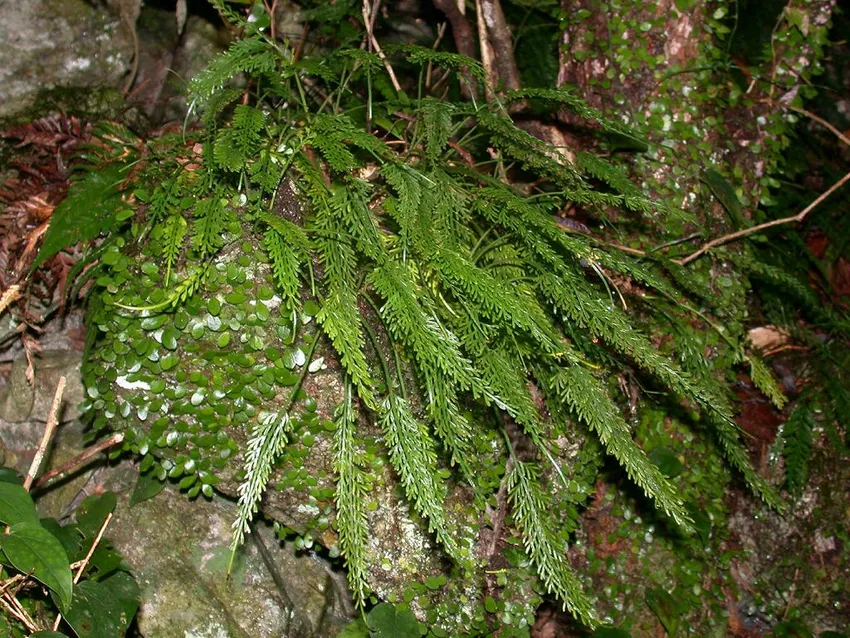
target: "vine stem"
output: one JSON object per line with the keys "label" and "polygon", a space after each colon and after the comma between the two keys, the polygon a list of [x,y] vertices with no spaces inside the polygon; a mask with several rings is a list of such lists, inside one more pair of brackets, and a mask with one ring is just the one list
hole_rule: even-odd
{"label": "vine stem", "polygon": [[24,481],[23,486],[26,491],[29,491],[37,474],[45,455],[46,449],[49,444],[58,422],[59,418],[59,412],[61,405],[66,383],[66,376],[61,376],[58,381],[42,439],[36,451],[31,464]]}
{"label": "vine stem", "polygon": [[[113,517],[113,513],[111,511],[106,517],[97,534],[84,559],[79,564],[73,579],[74,585],[77,585],[89,563],[94,552],[100,543],[107,527]],[[58,630],[59,625],[62,619],[62,613],[57,615],[52,627],[54,632]]]}
{"label": "vine stem", "polygon": [[803,210],[795,215],[771,221],[725,235],[710,241],[688,256],[674,262],[683,266],[695,260],[713,248],[769,228],[795,222],[802,222],[806,216],[832,194],[843,186],[846,182],[850,181],[850,172],[848,172],[830,188],[819,196]]}

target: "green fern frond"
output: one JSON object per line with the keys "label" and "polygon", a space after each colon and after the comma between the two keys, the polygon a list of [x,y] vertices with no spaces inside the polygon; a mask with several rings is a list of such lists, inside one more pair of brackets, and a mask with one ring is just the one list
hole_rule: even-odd
{"label": "green fern frond", "polygon": [[741,268],[751,277],[761,280],[782,291],[783,295],[790,295],[802,305],[804,310],[816,321],[846,334],[850,334],[850,323],[823,304],[807,283],[785,270],[763,262],[749,254],[735,258]]}
{"label": "green fern frond", "polygon": [[338,408],[335,416],[334,453],[334,471],[337,477],[335,498],[336,510],[336,525],[339,535],[339,546],[348,570],[348,578],[355,604],[361,608],[365,603],[366,594],[368,590],[368,568],[365,550],[367,544],[369,531],[364,504],[367,496],[367,489],[361,466],[361,460],[355,443],[356,414],[354,409],[351,384],[346,382],[344,399]]}
{"label": "green fern frond", "polygon": [[387,164],[382,167],[381,171],[387,182],[398,194],[398,198],[389,198],[383,203],[384,208],[398,224],[403,258],[406,257],[411,248],[412,237],[417,235],[417,223],[422,202],[423,190],[419,179],[403,165],[393,164]]}
{"label": "green fern frond", "polygon": [[119,224],[118,213],[126,208],[121,198],[121,185],[125,177],[123,164],[118,163],[94,170],[79,172],[74,176],[74,187],[67,198],[58,205],[53,212],[41,247],[31,267],[33,271],[61,251],[73,245],[92,240],[102,232],[110,232]]}
{"label": "green fern frond", "polygon": [[523,431],[538,449],[543,449],[545,445],[544,433],[546,429],[542,421],[539,411],[529,390],[527,372],[521,361],[496,348],[491,348],[476,355],[475,361],[483,379],[495,395],[495,404],[507,413],[522,427]]}
{"label": "green fern frond", "polygon": [[626,471],[632,481],[642,488],[647,496],[652,499],[679,525],[687,532],[693,531],[692,521],[677,490],[664,476],[632,438],[627,423],[599,381],[587,370],[579,365],[558,369],[545,383],[549,390],[573,410],[599,437],[607,452],[612,455]]}
{"label": "green fern frond", "polygon": [[600,125],[603,129],[618,133],[644,143],[643,139],[634,128],[606,117],[596,109],[590,106],[582,99],[568,89],[562,88],[551,89],[539,88],[525,88],[506,92],[502,99],[504,103],[509,104],[526,100],[536,100],[553,107],[557,106],[564,107],[586,120],[593,121]]}
{"label": "green fern frond", "polygon": [[785,406],[788,400],[782,391],[773,375],[763,360],[755,354],[749,353],[745,353],[741,356],[750,364],[750,375],[754,384],[771,402],[777,409],[782,410]]}
{"label": "green fern frond", "polygon": [[350,172],[361,166],[361,162],[357,160],[348,146],[353,146],[370,154],[372,160],[390,157],[388,147],[377,138],[358,127],[347,117],[342,115],[318,114],[313,119],[308,142],[320,151],[332,169],[337,172],[342,173]]}
{"label": "green fern frond", "polygon": [[496,148],[505,152],[508,157],[516,160],[527,170],[541,173],[558,184],[576,189],[574,197],[578,200],[578,194],[583,192],[588,204],[599,199],[598,194],[585,186],[584,181],[572,165],[567,156],[516,126],[509,118],[490,113],[481,109],[476,114],[477,123],[491,134],[491,141]]}
{"label": "green fern frond", "polygon": [[205,107],[214,95],[228,84],[235,75],[245,73],[255,77],[274,74],[281,60],[276,48],[260,37],[250,37],[233,42],[227,51],[213,58],[207,68],[193,78],[189,84],[190,101],[192,110]]}
{"label": "green fern frond", "polygon": [[438,478],[436,453],[433,442],[426,427],[415,418],[408,402],[403,398],[391,395],[382,402],[378,411],[378,421],[385,435],[385,440],[391,463],[397,472],[404,491],[416,511],[427,520],[429,531],[434,533],[447,553],[455,559],[460,560],[457,541],[448,531],[443,502],[445,497],[445,488]]}
{"label": "green fern frond", "polygon": [[461,412],[457,402],[457,397],[450,380],[440,373],[427,368],[420,369],[422,378],[423,394],[426,401],[426,411],[435,433],[448,451],[450,465],[457,465],[466,477],[472,477],[472,449],[471,445],[472,427],[469,421]]}
{"label": "green fern frond", "polygon": [[306,177],[307,189],[317,210],[313,220],[313,229],[316,235],[315,243],[320,264],[324,270],[322,280],[325,284],[325,296],[316,319],[333,344],[342,364],[355,386],[359,396],[369,408],[374,410],[378,405],[373,393],[374,384],[364,352],[365,339],[363,334],[361,314],[358,310],[358,302],[354,280],[357,265],[356,256],[350,241],[346,236],[341,235],[328,201],[327,192],[320,178],[308,169],[301,174]]}
{"label": "green fern frond", "polygon": [[455,110],[454,106],[449,102],[428,98],[421,102],[418,110],[425,130],[425,142],[426,154],[430,161],[435,162],[448,144],[451,135],[452,117]]}
{"label": "green fern frond", "polygon": [[781,452],[785,462],[786,485],[792,493],[799,494],[806,484],[808,472],[808,464],[811,457],[813,439],[812,435],[815,424],[812,415],[811,408],[806,401],[800,401],[794,408],[783,427]]}
{"label": "green fern frond", "polygon": [[248,162],[257,156],[262,138],[261,134],[265,128],[265,115],[260,110],[248,105],[240,104],[235,109],[231,126],[221,130],[216,137],[213,148],[213,156],[218,167],[231,172],[239,172],[247,168]]}
{"label": "green fern frond", "polygon": [[468,73],[481,83],[485,82],[485,74],[481,63],[475,60],[459,54],[441,51],[415,45],[406,44],[386,47],[388,53],[402,52],[409,62],[423,66],[430,64],[453,72],[459,79],[463,79],[463,74]]}
{"label": "green fern frond", "polygon": [[288,413],[261,412],[252,428],[246,447],[244,468],[245,478],[238,488],[238,514],[233,526],[233,536],[231,545],[232,557],[244,541],[245,534],[250,532],[249,524],[255,514],[270,477],[273,465],[286,446],[291,427]]}
{"label": "green fern frond", "polygon": [[193,208],[194,218],[194,227],[191,234],[192,247],[199,254],[202,259],[212,256],[224,243],[224,234],[227,230],[229,224],[234,220],[234,216],[228,207],[225,198],[214,195],[198,201]]}
{"label": "green fern frond", "polygon": [[369,207],[367,191],[369,187],[366,183],[358,180],[351,180],[347,187],[336,186],[332,187],[328,204],[335,218],[336,224],[348,230],[358,250],[376,263],[382,263],[388,259],[387,253],[377,221]]}
{"label": "green fern frond", "polygon": [[458,338],[438,321],[433,308],[429,308],[417,292],[416,286],[405,267],[389,260],[371,272],[367,280],[385,301],[381,309],[381,316],[394,339],[408,347],[422,369],[437,370],[461,389],[467,390],[472,388],[476,377],[475,371],[471,364],[460,352]]}
{"label": "green fern frond", "polygon": [[553,530],[555,525],[551,517],[547,501],[540,486],[537,472],[532,464],[516,461],[506,479],[508,495],[513,511],[513,517],[522,534],[525,549],[547,591],[556,595],[566,608],[589,627],[594,628],[599,622],[592,604],[566,560],[566,547],[558,541]]}
{"label": "green fern frond", "polygon": [[162,256],[165,262],[166,269],[165,286],[168,286],[172,271],[182,251],[183,243],[187,233],[188,224],[181,211],[177,211],[167,217],[164,223],[154,227],[152,238],[160,244]]}
{"label": "green fern frond", "polygon": [[559,350],[558,339],[552,332],[550,326],[537,305],[535,299],[530,297],[521,297],[506,287],[486,271],[477,267],[461,255],[445,247],[434,256],[432,262],[443,283],[456,297],[469,300],[480,308],[483,315],[494,321],[525,332],[541,345],[546,353],[553,354]]}
{"label": "green fern frond", "polygon": [[300,292],[300,269],[303,262],[298,253],[286,239],[284,235],[280,233],[275,229],[268,229],[263,236],[263,246],[270,258],[272,274],[282,296],[284,306],[289,309],[294,309],[300,306],[301,297]]}

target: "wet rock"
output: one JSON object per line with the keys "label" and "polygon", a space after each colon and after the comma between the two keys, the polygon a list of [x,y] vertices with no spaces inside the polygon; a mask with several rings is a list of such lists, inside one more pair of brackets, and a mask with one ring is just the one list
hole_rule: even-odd
{"label": "wet rock", "polygon": [[[142,603],[137,625],[143,636],[190,636],[219,638],[261,636],[288,638],[332,636],[349,620],[345,613],[347,592],[338,588],[340,580],[331,574],[329,565],[310,553],[297,555],[290,546],[281,546],[270,526],[259,524],[254,530],[265,551],[260,551],[257,541],[251,537],[238,553],[230,577],[226,574],[230,556],[231,525],[236,515],[236,504],[221,498],[208,501],[202,498],[192,502],[175,490],[167,488],[156,497],[130,507],[126,491],[120,501],[107,536],[129,563],[142,591]],[[116,485],[114,477],[105,482],[107,486]]]}
{"label": "wet rock", "polygon": [[2,2],[3,19],[0,23],[0,90],[0,118],[15,115],[33,104],[39,91],[49,87],[64,86],[90,87],[97,86],[117,86],[130,67],[133,51],[129,32],[121,23],[119,18],[104,8],[84,0],[34,0],[25,2]]}
{"label": "wet rock", "polygon": [[30,384],[26,377],[27,360],[23,356],[14,361],[8,383],[0,392],[0,419],[13,423],[28,421],[46,422],[56,387],[61,376],[66,376],[66,386],[59,415],[60,422],[66,422],[78,417],[80,413],[77,407],[83,399],[83,388],[80,376],[81,354],[73,351],[44,350],[33,358],[34,376],[34,383]]}

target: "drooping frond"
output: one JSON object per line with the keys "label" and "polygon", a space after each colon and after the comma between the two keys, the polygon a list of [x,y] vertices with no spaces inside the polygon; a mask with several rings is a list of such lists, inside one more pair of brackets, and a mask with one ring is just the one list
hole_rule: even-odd
{"label": "drooping frond", "polygon": [[802,401],[794,408],[783,427],[781,452],[785,462],[786,485],[792,493],[798,494],[806,484],[808,472],[808,465],[812,450],[814,422],[812,417],[810,405],[806,401]]}
{"label": "drooping frond", "polygon": [[361,608],[364,604],[368,586],[367,581],[368,569],[365,551],[369,531],[365,510],[367,488],[361,467],[361,459],[355,443],[356,413],[354,409],[351,384],[347,383],[345,389],[345,396],[335,415],[334,452],[334,469],[337,487],[335,497],[340,549],[348,570],[348,579],[356,605]]}
{"label": "drooping frond", "polygon": [[287,442],[290,426],[288,413],[263,412],[258,415],[256,423],[253,424],[246,448],[244,469],[246,478],[238,487],[238,516],[234,524],[231,550],[235,553],[236,549],[243,543],[245,534],[250,532],[249,524],[255,514],[270,477],[273,464],[282,452]]}
{"label": "drooping frond", "polygon": [[472,389],[476,376],[474,368],[460,351],[457,337],[438,321],[433,309],[423,306],[419,299],[415,285],[404,267],[393,262],[387,262],[369,274],[369,282],[385,301],[381,309],[381,316],[394,338],[408,347],[422,368],[436,370],[463,390]]}
{"label": "drooping frond", "polygon": [[782,410],[787,403],[788,399],[779,386],[775,378],[763,360],[753,353],[745,353],[744,358],[750,366],[750,375],[754,384],[771,402],[778,410]]}
{"label": "drooping frond", "polygon": [[502,99],[507,104],[525,100],[539,101],[553,107],[562,107],[567,109],[586,120],[595,122],[600,125],[603,129],[616,132],[626,136],[642,140],[634,128],[605,116],[596,109],[590,106],[581,98],[567,88],[548,89],[544,88],[525,88],[506,92]]}
{"label": "drooping frond", "polygon": [[597,433],[607,452],[612,455],[626,471],[630,478],[678,524],[687,531],[692,531],[692,522],[676,489],[650,460],[632,438],[627,424],[600,382],[587,370],[577,363],[557,370],[547,381],[550,391],[573,410],[591,429]]}
{"label": "drooping frond", "polygon": [[556,595],[567,609],[592,629],[599,623],[591,603],[566,559],[566,547],[559,543],[554,532],[555,524],[550,515],[550,511],[539,483],[538,473],[532,464],[516,461],[506,479],[508,495],[513,511],[513,517],[523,534],[524,546],[547,590]]}
{"label": "drooping frond", "polygon": [[454,558],[459,558],[457,542],[448,529],[443,503],[445,491],[437,472],[437,459],[433,442],[426,427],[414,417],[409,404],[404,398],[390,395],[382,403],[378,411],[378,421],[385,435],[386,444],[391,463],[396,470],[405,493],[416,511],[427,520],[429,530],[434,533],[447,553]]}

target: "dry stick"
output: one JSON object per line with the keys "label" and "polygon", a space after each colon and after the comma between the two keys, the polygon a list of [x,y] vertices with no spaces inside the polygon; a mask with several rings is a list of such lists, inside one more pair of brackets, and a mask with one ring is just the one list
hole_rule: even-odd
{"label": "dry stick", "polygon": [[392,67],[374,35],[373,28],[374,23],[372,17],[372,9],[369,0],[363,0],[362,13],[368,38],[371,43],[374,50],[383,63],[393,85],[396,91],[400,93],[402,90],[400,83],[399,83]]}
{"label": "dry stick", "polygon": [[[686,265],[710,249],[716,246],[770,227],[792,222],[802,222],[805,216],[833,192],[842,186],[850,177],[849,172],[827,191],[820,196],[805,209],[796,215],[778,220],[773,221],[730,234],[709,242],[694,253],[683,259],[674,261],[680,265]],[[783,103],[781,106],[809,118],[825,127],[837,137],[841,142],[850,147],[850,139],[827,121],[806,109]]]}
{"label": "dry stick", "polygon": [[79,468],[87,461],[96,454],[124,441],[124,433],[116,433],[102,441],[88,448],[60,467],[52,470],[39,478],[34,485],[36,489],[44,487],[53,480],[74,470]]}
{"label": "dry stick", "polygon": [[[58,421],[58,415],[66,383],[66,379],[63,375],[59,380],[55,392],[42,439],[37,449],[26,476],[23,487],[28,492],[43,460],[47,448]],[[24,624],[30,632],[37,632],[39,628],[19,602],[9,591],[4,591],[0,600],[7,611]]]}
{"label": "dry stick", "polygon": [[18,284],[13,284],[3,292],[2,296],[0,296],[0,315],[4,312],[6,308],[21,297],[20,288],[22,287]]}
{"label": "dry stick", "polygon": [[6,592],[0,599],[0,604],[14,617],[27,627],[27,630],[33,633],[39,630],[40,628],[31,617],[26,610],[22,607],[17,599]]}
{"label": "dry stick", "polygon": [[493,62],[494,57],[483,15],[480,0],[476,0],[476,11],[480,50],[480,56],[486,80],[485,85],[485,99],[489,100],[493,98],[492,87],[496,87],[498,78],[496,77]]}
{"label": "dry stick", "polygon": [[802,222],[808,214],[834,192],[843,186],[850,178],[850,171],[831,187],[817,198],[801,212],[792,216],[768,222],[734,232],[710,241],[690,255],[674,262],[684,266],[688,264],[715,247],[769,228],[793,222]]}
{"label": "dry stick", "polygon": [[791,105],[783,105],[784,107],[807,117],[820,124],[826,128],[842,141],[845,145],[850,146],[850,139],[831,124],[822,118],[811,112],[805,109]]}
{"label": "dry stick", "polygon": [[[80,564],[72,582],[77,585],[87,567],[92,556],[102,539],[104,533],[113,516],[114,515],[110,512],[106,517],[99,530],[86,556]],[[52,630],[57,631],[62,618],[61,612],[56,618],[53,625]]]}
{"label": "dry stick", "polygon": [[27,473],[23,486],[26,491],[29,491],[32,484],[42,462],[48,445],[58,422],[58,416],[66,383],[66,376],[61,376],[58,382],[45,428],[44,434]]}

